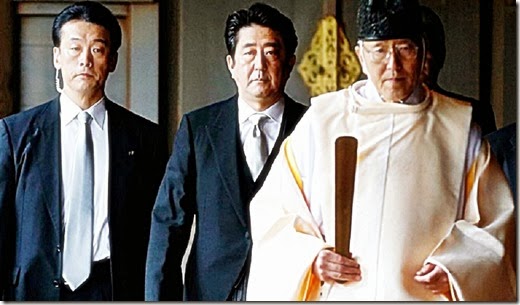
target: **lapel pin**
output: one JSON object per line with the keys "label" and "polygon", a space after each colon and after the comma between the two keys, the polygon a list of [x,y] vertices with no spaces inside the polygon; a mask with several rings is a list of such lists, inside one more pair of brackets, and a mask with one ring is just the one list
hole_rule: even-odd
{"label": "lapel pin", "polygon": [[130,156],[133,156],[134,154],[134,150],[132,150],[128,152],[129,157]]}

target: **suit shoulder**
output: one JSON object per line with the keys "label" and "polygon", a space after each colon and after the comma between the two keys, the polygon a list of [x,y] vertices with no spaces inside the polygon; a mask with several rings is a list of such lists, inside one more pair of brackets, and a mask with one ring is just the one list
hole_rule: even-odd
{"label": "suit shoulder", "polygon": [[122,119],[129,122],[133,125],[139,126],[139,128],[155,129],[158,128],[158,124],[131,111],[113,102],[110,102],[109,111],[111,111]]}
{"label": "suit shoulder", "polygon": [[57,100],[53,100],[32,108],[9,116],[1,120],[5,125],[6,128],[14,139],[20,139],[34,132],[38,128],[45,127],[59,120],[59,103]]}
{"label": "suit shoulder", "polygon": [[56,102],[55,100],[51,100],[42,104],[21,112],[10,115],[4,118],[3,121],[8,125],[16,125],[20,124],[27,125],[31,123],[34,120],[40,117],[41,114],[49,109],[52,105],[52,104]]}
{"label": "suit shoulder", "polygon": [[201,116],[206,116],[215,112],[223,108],[229,107],[232,103],[236,102],[236,99],[234,97],[227,99],[212,103],[208,105],[198,108],[186,113],[185,116],[187,116],[191,118],[193,118]]}
{"label": "suit shoulder", "polygon": [[308,106],[291,98],[287,96],[286,97],[286,103],[290,108],[292,111],[299,112],[305,112],[308,108]]}
{"label": "suit shoulder", "polygon": [[220,116],[222,112],[232,111],[238,109],[236,103],[236,96],[235,96],[228,99],[216,102],[196,109],[189,112],[185,113],[183,117],[190,121],[191,124],[196,125],[203,125],[207,124],[209,120],[212,120]]}
{"label": "suit shoulder", "polygon": [[493,146],[502,145],[499,143],[506,142],[512,142],[510,143],[514,144],[517,142],[513,140],[516,138],[516,131],[517,127],[516,122],[510,124],[487,135],[485,137],[490,143]]}

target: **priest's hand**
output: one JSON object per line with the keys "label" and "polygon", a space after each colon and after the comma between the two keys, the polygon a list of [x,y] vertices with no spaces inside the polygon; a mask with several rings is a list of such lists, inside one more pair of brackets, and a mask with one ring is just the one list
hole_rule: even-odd
{"label": "priest's hand", "polygon": [[450,290],[449,279],[447,273],[443,269],[436,265],[428,263],[417,272],[414,278],[417,282],[421,283],[429,290],[433,293],[443,295],[449,299],[450,299]]}
{"label": "priest's hand", "polygon": [[318,254],[313,264],[313,271],[315,275],[319,277],[320,280],[329,283],[336,282],[340,283],[351,282],[357,282],[361,280],[361,272],[359,264],[352,258],[343,256],[328,249],[323,249]]}

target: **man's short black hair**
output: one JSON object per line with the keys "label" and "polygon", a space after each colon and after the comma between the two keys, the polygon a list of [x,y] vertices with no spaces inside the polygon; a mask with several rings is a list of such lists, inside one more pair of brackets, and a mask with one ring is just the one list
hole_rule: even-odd
{"label": "man's short black hair", "polygon": [[439,16],[431,9],[425,6],[421,6],[421,12],[423,21],[425,38],[427,43],[427,47],[431,55],[430,72],[431,76],[433,82],[437,83],[437,77],[444,64],[446,56],[445,33],[443,24]]}
{"label": "man's short black hair", "polygon": [[287,57],[288,58],[295,54],[295,52],[298,42],[294,26],[291,20],[276,9],[268,5],[261,3],[255,3],[248,9],[244,9],[236,11],[229,15],[226,22],[226,26],[224,35],[227,49],[229,55],[234,56],[237,43],[237,36],[240,29],[254,24],[267,27],[280,34],[283,42]]}
{"label": "man's short black hair", "polygon": [[121,45],[122,34],[120,26],[116,18],[108,8],[97,2],[89,1],[80,1],[82,2],[77,2],[67,7],[57,15],[53,22],[52,31],[52,37],[54,46],[59,48],[61,41],[61,29],[64,24],[72,20],[81,20],[104,27],[110,34],[110,51],[116,53]]}

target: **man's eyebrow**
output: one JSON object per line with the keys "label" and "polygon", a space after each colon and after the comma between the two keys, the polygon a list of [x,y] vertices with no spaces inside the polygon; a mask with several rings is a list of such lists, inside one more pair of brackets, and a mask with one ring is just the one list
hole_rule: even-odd
{"label": "man's eyebrow", "polygon": [[94,42],[98,42],[103,44],[108,45],[108,41],[102,38],[98,38],[94,39]]}
{"label": "man's eyebrow", "polygon": [[[265,43],[261,46],[265,46],[279,47],[282,45],[279,42],[275,41],[272,42],[270,41]],[[256,46],[258,44],[256,43],[250,42],[252,43],[245,43],[243,47],[245,48],[250,47]]]}
{"label": "man's eyebrow", "polygon": [[266,42],[263,46],[279,47],[282,45],[279,42],[275,41],[271,42]]}
{"label": "man's eyebrow", "polygon": [[[108,45],[108,43],[106,39],[101,38],[97,38],[92,41],[100,43],[107,45]],[[75,41],[79,41],[83,40],[82,38],[78,37],[72,37],[68,40]]]}

